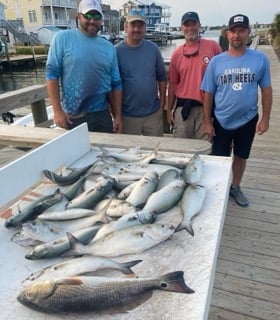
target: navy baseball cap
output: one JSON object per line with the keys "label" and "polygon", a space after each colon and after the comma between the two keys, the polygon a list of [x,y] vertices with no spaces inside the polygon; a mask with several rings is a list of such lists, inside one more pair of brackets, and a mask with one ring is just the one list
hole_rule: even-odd
{"label": "navy baseball cap", "polygon": [[246,28],[250,28],[249,19],[247,16],[241,14],[237,14],[233,16],[229,19],[228,28],[229,29],[234,28],[236,26],[241,26]]}
{"label": "navy baseball cap", "polygon": [[199,17],[197,13],[192,11],[188,12],[186,12],[182,17],[181,24],[183,24],[191,20],[196,22],[200,23]]}

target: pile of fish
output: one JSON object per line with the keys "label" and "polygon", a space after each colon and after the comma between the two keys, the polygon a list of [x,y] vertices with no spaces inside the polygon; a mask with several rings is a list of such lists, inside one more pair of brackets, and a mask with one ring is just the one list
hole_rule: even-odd
{"label": "pile of fish", "polygon": [[[190,235],[194,236],[192,221],[202,208],[206,194],[205,188],[200,183],[203,165],[200,155],[195,154],[190,158],[182,156],[159,155],[157,148],[151,152],[141,152],[137,149],[132,149],[121,152],[115,152],[102,148],[101,153],[93,164],[77,169],[71,169],[66,176],[44,169],[44,176],[59,187],[54,192],[35,201],[6,220],[5,224],[6,228],[17,228],[11,240],[30,249],[24,258],[32,260],[60,257],[64,260],[35,272],[23,280],[23,289],[18,298],[19,302],[33,309],[49,313],[64,312],[79,312],[93,310],[129,310],[149,299],[155,289],[184,293],[195,292],[185,284],[182,271],[177,271],[154,278],[143,278],[111,277],[106,275],[106,270],[112,269],[125,275],[136,276],[131,268],[142,261],[138,259],[121,263],[111,259],[125,255],[141,253],[169,239],[174,233],[185,229]],[[173,215],[172,209],[179,208],[179,215]]]}

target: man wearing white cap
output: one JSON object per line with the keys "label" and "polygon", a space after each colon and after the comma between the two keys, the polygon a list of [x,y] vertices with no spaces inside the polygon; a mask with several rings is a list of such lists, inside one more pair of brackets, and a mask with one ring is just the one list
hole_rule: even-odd
{"label": "man wearing white cap", "polygon": [[[121,103],[122,89],[116,53],[114,46],[108,41],[97,35],[103,23],[103,15],[100,3],[96,0],[81,0],[78,7],[77,20],[77,29],[66,30],[58,32],[53,39],[50,48],[47,61],[46,68],[47,89],[54,112],[54,121],[57,126],[67,129],[71,129],[84,122],[87,122],[89,131],[106,132],[110,133],[115,132],[120,132],[122,124],[121,117]],[[61,96],[60,98],[59,80],[61,84]],[[110,101],[111,109],[109,109],[109,96],[111,97]]]}
{"label": "man wearing white cap", "polygon": [[144,39],[146,31],[146,23],[145,12],[140,10],[133,10],[128,14],[125,25],[126,39],[116,46],[123,89],[122,113],[123,119],[123,133],[128,134],[151,136],[163,136],[163,109],[165,105],[166,87],[166,73],[162,56],[158,46],[154,43]]}

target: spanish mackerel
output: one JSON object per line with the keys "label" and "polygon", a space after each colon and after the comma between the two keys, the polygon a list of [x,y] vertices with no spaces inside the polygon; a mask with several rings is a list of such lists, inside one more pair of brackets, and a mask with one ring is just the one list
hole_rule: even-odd
{"label": "spanish mackerel", "polygon": [[176,271],[159,277],[151,278],[137,278],[133,279],[123,278],[89,277],[84,276],[76,277],[61,278],[54,280],[47,280],[35,283],[24,288],[22,292],[18,295],[17,300],[22,304],[38,311],[49,313],[74,312],[83,312],[104,310],[113,312],[114,307],[116,312],[120,308],[124,312],[132,309],[151,298],[154,290],[160,290],[188,294],[195,292],[185,284],[183,271]]}

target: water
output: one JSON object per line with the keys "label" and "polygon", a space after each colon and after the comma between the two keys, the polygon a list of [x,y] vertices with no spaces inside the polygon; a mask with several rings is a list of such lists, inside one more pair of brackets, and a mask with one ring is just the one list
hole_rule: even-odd
{"label": "water", "polygon": [[[36,68],[31,66],[23,67],[15,67],[8,71],[0,72],[0,94],[6,92],[11,91],[30,86],[36,84],[45,84],[45,69],[44,64]],[[167,46],[161,47],[161,51],[164,59],[169,59],[173,51],[180,45],[184,42],[184,39],[177,39],[172,41],[172,44]],[[215,31],[205,33],[204,37],[209,38],[218,41],[219,32]]]}

